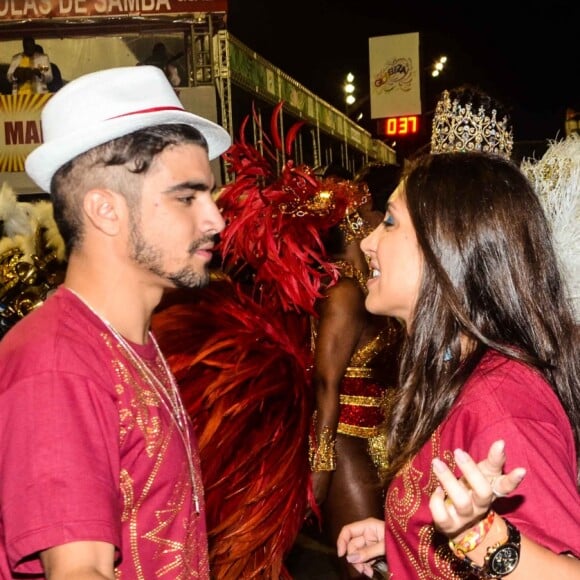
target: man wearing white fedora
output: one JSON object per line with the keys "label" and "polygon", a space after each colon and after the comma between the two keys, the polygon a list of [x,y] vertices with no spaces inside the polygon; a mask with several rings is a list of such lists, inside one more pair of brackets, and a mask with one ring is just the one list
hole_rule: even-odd
{"label": "man wearing white fedora", "polygon": [[208,282],[208,266],[217,236],[225,224],[211,196],[215,184],[209,162],[230,147],[230,135],[215,123],[185,111],[162,71],[152,65],[104,70],[73,80],[51,98],[42,112],[43,143],[26,160],[26,172],[40,187],[51,194],[55,219],[67,247],[68,265],[64,283],[39,307],[15,325],[0,343],[0,578],[31,574],[55,578],[112,579],[209,578],[203,490],[196,440],[172,375],[149,329],[151,315],[166,288],[203,286]]}

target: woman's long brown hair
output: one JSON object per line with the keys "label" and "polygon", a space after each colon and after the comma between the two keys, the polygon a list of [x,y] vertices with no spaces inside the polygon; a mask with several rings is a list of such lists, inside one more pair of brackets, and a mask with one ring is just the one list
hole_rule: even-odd
{"label": "woman's long brown hair", "polygon": [[[405,199],[424,259],[422,282],[401,363],[400,386],[388,429],[388,442],[391,460],[389,479],[417,453],[448,414],[466,381],[486,351],[492,349],[535,368],[544,376],[563,405],[574,431],[577,455],[580,451],[580,363],[577,328],[566,294],[550,235],[550,229],[540,203],[530,183],[514,164],[501,158],[478,153],[453,153],[422,156],[409,167],[405,176]],[[467,354],[461,355],[460,338],[463,334],[476,346]],[[452,356],[450,360],[445,356],[449,348]]]}

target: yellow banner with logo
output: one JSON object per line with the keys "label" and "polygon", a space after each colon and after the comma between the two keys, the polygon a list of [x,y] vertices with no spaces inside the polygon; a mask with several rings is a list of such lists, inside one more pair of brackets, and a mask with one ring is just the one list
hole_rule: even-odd
{"label": "yellow banner with logo", "polygon": [[42,143],[42,130],[40,120],[41,111],[44,105],[53,93],[39,94],[0,95],[0,173],[24,172],[24,162],[29,153],[35,148]]}

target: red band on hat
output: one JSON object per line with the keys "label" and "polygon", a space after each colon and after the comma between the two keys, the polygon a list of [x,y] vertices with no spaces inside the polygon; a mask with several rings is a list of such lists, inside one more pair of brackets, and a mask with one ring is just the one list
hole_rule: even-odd
{"label": "red band on hat", "polygon": [[108,120],[134,115],[164,111],[180,111],[185,112],[185,109],[181,107],[171,106],[167,106],[165,107],[157,107],[134,111],[112,117],[107,119]]}

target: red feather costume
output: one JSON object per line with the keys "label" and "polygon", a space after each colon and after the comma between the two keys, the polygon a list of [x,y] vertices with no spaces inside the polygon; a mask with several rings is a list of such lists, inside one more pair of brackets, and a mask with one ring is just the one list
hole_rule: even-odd
{"label": "red feather costume", "polygon": [[[336,267],[326,260],[320,234],[343,218],[353,194],[351,183],[316,179],[310,169],[287,162],[278,176],[275,172],[276,151],[282,147],[277,128],[281,103],[272,115],[272,141],[263,143],[264,155],[244,141],[244,123],[239,141],[223,155],[236,179],[224,189],[217,201],[227,224],[219,245],[224,273],[203,289],[171,293],[153,317],[152,327],[174,373],[198,435],[205,490],[212,576],[220,580],[255,578],[291,578],[282,564],[299,532],[309,500],[308,436],[313,407],[313,395],[309,386],[308,370],[311,364],[309,321],[325,280],[337,280]],[[289,129],[285,150],[288,154],[301,122]]]}

